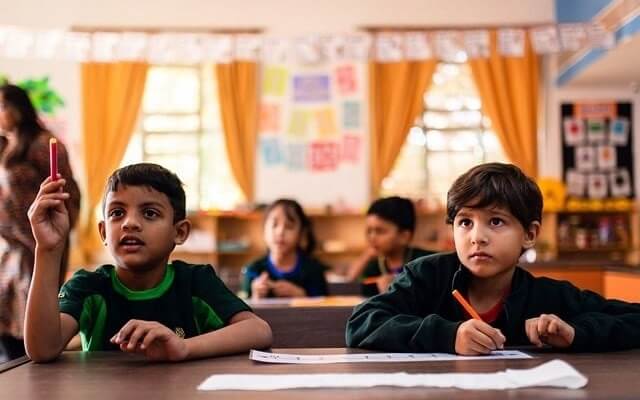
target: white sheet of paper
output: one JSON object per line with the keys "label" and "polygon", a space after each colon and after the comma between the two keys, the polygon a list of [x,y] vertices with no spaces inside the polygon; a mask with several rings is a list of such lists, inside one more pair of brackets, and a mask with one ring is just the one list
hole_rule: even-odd
{"label": "white sheet of paper", "polygon": [[473,390],[500,390],[530,387],[552,387],[574,389],[583,388],[589,380],[566,362],[561,360],[553,360],[539,366],[528,369],[511,369],[490,373],[443,373],[437,374],[379,373],[277,374],[228,374],[212,375],[198,386],[198,390],[242,390],[265,391],[304,388],[367,388],[379,386],[456,388]]}
{"label": "white sheet of paper", "polygon": [[494,351],[490,355],[478,356],[462,356],[446,353],[375,353],[308,355],[277,353],[272,353],[255,350],[251,350],[249,358],[254,361],[269,363],[300,364],[320,364],[343,363],[378,362],[414,362],[437,361],[468,360],[509,359],[528,359],[533,357],[520,351],[514,350]]}

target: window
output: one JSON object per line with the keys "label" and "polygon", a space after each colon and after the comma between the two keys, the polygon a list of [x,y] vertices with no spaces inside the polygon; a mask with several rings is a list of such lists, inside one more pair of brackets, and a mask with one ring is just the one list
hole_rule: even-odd
{"label": "window", "polygon": [[199,65],[197,66],[151,66],[148,72],[142,107],[136,131],[133,136],[123,161],[123,165],[144,161],[158,163],[178,174],[184,185],[187,198],[187,206],[188,210],[213,209],[230,209],[245,200],[232,175],[226,153],[224,138],[219,109],[214,69],[212,65]]}
{"label": "window", "polygon": [[446,192],[457,177],[471,167],[479,163],[506,160],[497,137],[491,129],[490,120],[482,113],[481,102],[474,83],[470,68],[467,64],[443,62],[438,65],[433,76],[432,84],[424,96],[424,111],[410,130],[407,139],[391,172],[382,182],[382,195],[395,194],[428,201],[433,207],[443,207],[446,200]]}

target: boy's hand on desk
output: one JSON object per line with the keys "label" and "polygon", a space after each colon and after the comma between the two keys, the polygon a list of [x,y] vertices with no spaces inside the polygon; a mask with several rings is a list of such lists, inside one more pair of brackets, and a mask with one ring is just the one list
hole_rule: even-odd
{"label": "boy's hand on desk", "polygon": [[571,345],[575,336],[575,331],[573,327],[555,315],[553,314],[542,314],[538,317],[529,319],[525,321],[525,330],[528,337],[532,344],[541,347],[546,344],[559,348],[564,348]]}
{"label": "boy's hand on desk", "polygon": [[497,329],[482,321],[474,319],[469,319],[461,324],[458,328],[455,340],[455,353],[462,355],[476,355],[487,354],[495,350],[502,349],[506,340],[503,334]]}
{"label": "boy's hand on desk", "polygon": [[69,194],[62,191],[65,183],[65,179],[59,179],[51,182],[51,178],[47,178],[41,185],[34,201],[31,205],[28,211],[28,216],[34,237],[38,246],[42,249],[47,250],[52,250],[64,244],[66,240],[70,227],[68,212],[64,203],[69,198]]}
{"label": "boy's hand on desk", "polygon": [[302,297],[306,296],[306,291],[302,288],[288,281],[284,280],[278,280],[272,283],[271,288],[277,297]]}
{"label": "boy's hand on desk", "polygon": [[379,293],[385,293],[388,289],[391,283],[394,280],[395,276],[390,274],[386,274],[378,277],[376,281],[376,283]]}
{"label": "boy's hand on desk", "polygon": [[121,329],[118,333],[111,338],[110,342],[118,345],[123,352],[142,353],[149,359],[157,361],[178,361],[186,359],[188,355],[188,350],[184,339],[178,336],[166,326],[154,321],[130,320]]}

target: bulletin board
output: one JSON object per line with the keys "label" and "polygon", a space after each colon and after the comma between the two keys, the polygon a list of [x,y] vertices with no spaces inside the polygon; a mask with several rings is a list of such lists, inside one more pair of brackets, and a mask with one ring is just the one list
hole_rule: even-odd
{"label": "bulletin board", "polygon": [[631,102],[575,102],[561,104],[563,176],[567,187],[567,195],[573,198],[590,199],[634,198],[634,169],[632,152],[633,146],[633,111]]}
{"label": "bulletin board", "polygon": [[367,136],[368,126],[366,65],[361,63],[333,63],[313,66],[266,64],[262,66],[261,96],[256,171],[256,201],[268,203],[279,197],[295,198],[307,207],[323,207],[333,205],[359,209],[366,206],[369,200],[368,141]]}

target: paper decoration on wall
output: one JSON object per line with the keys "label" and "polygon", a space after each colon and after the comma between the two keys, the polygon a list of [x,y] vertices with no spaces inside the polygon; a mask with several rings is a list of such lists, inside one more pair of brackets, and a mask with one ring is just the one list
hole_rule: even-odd
{"label": "paper decoration on wall", "polygon": [[355,163],[359,162],[360,148],[362,144],[362,140],[361,136],[350,134],[344,134],[342,142],[342,161],[346,162]]}
{"label": "paper decoration on wall", "polygon": [[606,140],[605,129],[605,120],[597,118],[599,119],[587,119],[587,138],[589,143],[602,143]]}
{"label": "paper decoration on wall", "polygon": [[277,137],[262,136],[260,139],[260,150],[262,154],[262,158],[265,164],[270,166],[277,165],[282,163],[284,158],[281,146],[280,141]]}
{"label": "paper decoration on wall", "polygon": [[332,107],[326,107],[315,112],[316,123],[317,125],[317,130],[319,137],[326,138],[337,136],[339,133],[337,128],[335,112]]}
{"label": "paper decoration on wall", "polygon": [[310,111],[303,109],[294,109],[291,114],[288,132],[290,136],[302,137],[306,137],[308,133],[310,122]]}
{"label": "paper decoration on wall", "polygon": [[583,172],[589,172],[595,170],[596,164],[595,151],[593,147],[585,146],[579,146],[575,148],[575,164],[578,171]]}
{"label": "paper decoration on wall", "polygon": [[307,162],[307,155],[308,147],[306,143],[289,142],[287,145],[286,164],[289,170],[296,171],[301,171],[305,170]]}
{"label": "paper decoration on wall", "polygon": [[567,186],[567,194],[571,196],[579,197],[583,197],[585,195],[586,181],[586,175],[582,174],[575,170],[568,170],[566,178]]}
{"label": "paper decoration on wall", "polygon": [[336,169],[338,165],[340,157],[338,144],[334,142],[311,142],[310,157],[311,169],[316,172],[328,172]]}
{"label": "paper decoration on wall", "polygon": [[445,61],[454,61],[459,60],[461,54],[465,54],[464,50],[462,33],[459,31],[438,31],[433,35],[434,41],[435,54],[441,59]]}
{"label": "paper decoration on wall", "polygon": [[628,170],[624,169],[620,169],[615,172],[610,174],[609,177],[612,197],[626,197],[630,196],[632,192],[631,190],[630,175]]}
{"label": "paper decoration on wall", "polygon": [[581,144],[584,142],[584,123],[582,119],[576,118],[564,118],[563,122],[564,126],[564,135],[565,143],[573,146]]}
{"label": "paper decoration on wall", "polygon": [[240,60],[245,60],[254,61],[260,59],[262,38],[261,36],[250,34],[239,34],[235,36],[235,51],[234,58]]}
{"label": "paper decoration on wall", "polygon": [[607,30],[602,26],[597,24],[593,24],[586,27],[586,31],[587,41],[592,48],[602,48],[609,49],[615,47],[615,36],[613,32]]}
{"label": "paper decoration on wall", "polygon": [[560,44],[557,26],[546,26],[544,27],[531,28],[530,32],[530,36],[533,48],[536,53],[540,54],[555,53],[560,51]]}
{"label": "paper decoration on wall", "polygon": [[465,31],[464,36],[464,42],[466,51],[469,58],[488,58],[490,54],[489,39],[489,32],[485,30],[473,30],[471,31]]}
{"label": "paper decoration on wall", "polygon": [[376,40],[375,44],[376,56],[379,61],[386,62],[392,62],[401,61],[404,57],[404,36],[400,33],[388,33],[385,32],[376,34]]}
{"label": "paper decoration on wall", "polygon": [[405,44],[406,50],[405,58],[408,60],[422,60],[429,59],[433,56],[431,47],[427,37],[427,32],[406,32],[404,36],[405,40]]}
{"label": "paper decoration on wall", "polygon": [[357,130],[361,128],[361,124],[360,120],[361,116],[361,104],[356,101],[344,101],[343,104],[343,120],[342,127],[346,130]]}
{"label": "paper decoration on wall", "polygon": [[278,133],[280,130],[280,106],[277,104],[262,103],[260,107],[259,132],[263,132]]}
{"label": "paper decoration on wall", "polygon": [[564,25],[560,25],[559,29],[561,42],[563,50],[573,51],[577,51],[585,45],[587,40],[587,36],[585,26],[581,24],[568,24]]}
{"label": "paper decoration on wall", "polygon": [[617,165],[617,157],[615,147],[610,145],[602,145],[597,147],[597,161],[598,169],[603,170],[610,170],[614,169]]}
{"label": "paper decoration on wall", "polygon": [[525,31],[521,29],[500,29],[498,32],[498,48],[501,53],[502,54],[508,57],[522,57],[524,53]]}
{"label": "paper decoration on wall", "polygon": [[262,42],[261,55],[262,61],[266,64],[286,64],[289,51],[291,45],[289,39],[281,37],[265,37]]}
{"label": "paper decoration on wall", "polygon": [[607,197],[607,180],[605,174],[588,174],[588,194],[590,198],[595,199],[601,199]]}
{"label": "paper decoration on wall", "polygon": [[345,96],[351,95],[355,94],[358,90],[358,86],[354,66],[352,65],[344,65],[336,68],[335,73],[335,77],[339,94]]}
{"label": "paper decoration on wall", "polygon": [[621,146],[626,146],[628,142],[629,134],[629,120],[623,117],[619,117],[612,120],[610,124],[609,135],[610,143]]}
{"label": "paper decoration on wall", "polygon": [[271,66],[267,66],[264,70],[263,79],[262,84],[263,94],[268,95],[279,96],[283,96],[286,90],[288,77],[289,75],[288,71],[285,67]]}
{"label": "paper decoration on wall", "polygon": [[329,101],[330,77],[327,75],[321,74],[323,75],[299,75],[293,77],[294,101],[297,102],[325,102]]}

